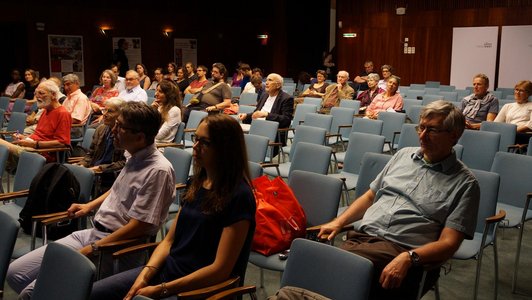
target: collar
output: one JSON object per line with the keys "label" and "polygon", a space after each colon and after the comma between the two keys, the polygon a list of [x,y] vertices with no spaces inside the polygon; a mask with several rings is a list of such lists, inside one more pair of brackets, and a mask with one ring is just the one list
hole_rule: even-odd
{"label": "collar", "polygon": [[446,173],[448,171],[456,164],[457,160],[455,152],[453,148],[452,151],[450,155],[441,161],[435,163],[431,163],[427,162],[424,158],[424,154],[419,147],[415,152],[411,154],[411,158],[415,161],[419,161],[423,163],[424,167],[426,167],[434,170],[439,171]]}
{"label": "collar", "polygon": [[154,142],[150,145],[149,145],[133,154],[129,160],[127,162],[131,161],[131,163],[135,163],[140,162],[145,160],[150,156],[156,151],[158,151]]}
{"label": "collar", "polygon": [[68,95],[68,98],[72,98],[72,97],[80,95],[82,93],[81,90],[82,89],[77,89],[77,90],[73,92]]}

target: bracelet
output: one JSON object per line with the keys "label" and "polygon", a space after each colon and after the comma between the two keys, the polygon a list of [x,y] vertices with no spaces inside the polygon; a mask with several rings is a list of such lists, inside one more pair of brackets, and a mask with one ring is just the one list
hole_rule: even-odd
{"label": "bracelet", "polygon": [[145,265],[144,268],[153,269],[157,271],[159,270],[157,267],[148,265]]}
{"label": "bracelet", "polygon": [[166,282],[162,282],[161,284],[161,288],[162,290],[160,296],[162,298],[166,297],[168,294],[168,290],[166,286]]}

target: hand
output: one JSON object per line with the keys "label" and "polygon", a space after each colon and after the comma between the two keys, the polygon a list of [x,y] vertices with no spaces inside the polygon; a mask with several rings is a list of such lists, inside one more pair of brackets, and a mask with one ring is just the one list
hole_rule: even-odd
{"label": "hand", "polygon": [[73,203],[67,211],[70,218],[79,217],[81,217],[86,215],[90,213],[91,211],[91,207],[87,204]]}
{"label": "hand", "polygon": [[205,109],[208,111],[208,112],[217,110],[217,107],[215,106],[210,106]]}
{"label": "hand", "polygon": [[260,111],[255,111],[252,115],[252,119],[265,118],[269,115],[267,114],[269,113]]}
{"label": "hand", "polygon": [[408,270],[412,264],[408,252],[403,252],[393,259],[383,270],[379,278],[379,282],[383,288],[387,289],[396,288],[400,287],[403,280],[406,276]]}
{"label": "hand", "polygon": [[318,238],[322,239],[333,240],[336,235],[340,232],[343,226],[343,225],[339,223],[337,219],[334,220],[321,226],[320,232],[318,234]]}
{"label": "hand", "polygon": [[157,108],[160,106],[158,102],[156,101],[155,100],[152,104],[152,107]]}
{"label": "hand", "polygon": [[247,115],[248,114],[242,113],[240,115],[239,113],[239,118],[242,122],[247,116]]}
{"label": "hand", "polygon": [[155,285],[157,286],[147,286],[138,290],[136,294],[136,295],[140,295],[145,296],[149,298],[159,298],[162,292],[161,286],[159,285]]}
{"label": "hand", "polygon": [[100,111],[100,109],[99,105],[93,102],[90,102],[91,107],[94,112],[96,112]]}
{"label": "hand", "polygon": [[92,246],[90,245],[88,245],[84,247],[79,250],[80,253],[88,257],[88,256],[92,255],[93,251],[92,250]]}
{"label": "hand", "polygon": [[[28,139],[24,139],[22,135],[19,135],[15,138],[17,139],[11,143],[24,147],[35,148],[36,146],[36,142],[32,140]],[[22,136],[23,139],[21,139],[21,136]]]}

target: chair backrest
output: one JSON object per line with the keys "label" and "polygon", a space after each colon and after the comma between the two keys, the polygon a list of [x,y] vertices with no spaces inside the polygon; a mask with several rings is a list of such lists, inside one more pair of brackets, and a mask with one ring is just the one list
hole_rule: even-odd
{"label": "chair backrest", "polygon": [[258,94],[256,93],[242,93],[240,96],[239,100],[239,104],[242,105],[251,105],[255,106],[257,103]]}
{"label": "chair backrest", "polygon": [[420,120],[420,117],[421,109],[424,107],[420,105],[412,105],[414,106],[410,106],[406,111],[406,114],[413,124],[419,124]]}
{"label": "chair backrest", "polygon": [[276,138],[279,124],[278,122],[265,120],[253,119],[249,130],[249,134],[250,134],[268,137],[269,141],[274,142]]}
{"label": "chair backrest", "polygon": [[339,105],[339,107],[346,108],[351,108],[355,110],[355,113],[358,113],[360,108],[361,102],[358,100],[345,99],[341,99]]}
{"label": "chair backrest", "polygon": [[[14,177],[13,187],[13,191],[18,191],[26,189],[29,189],[31,182],[35,176],[42,168],[46,164],[46,159],[42,156],[36,153],[26,152],[25,151],[20,154],[19,161],[17,165],[17,170]],[[26,198],[20,198],[15,200],[16,204],[22,207],[24,206]]]}
{"label": "chair backrest", "polygon": [[515,100],[513,99],[499,99],[499,113],[500,111],[504,105],[508,104],[515,103]]}
{"label": "chair backrest", "polygon": [[83,141],[82,142],[81,147],[87,150],[89,149],[93,139],[94,134],[96,129],[94,128],[87,128],[87,129],[83,137]]}
{"label": "chair backrest", "polygon": [[379,153],[368,152],[363,155],[360,168],[359,175],[356,186],[355,191],[355,199],[356,199],[365,193],[370,187],[371,183],[384,168],[392,156],[390,155]]}
{"label": "chair backrest", "polygon": [[268,137],[250,134],[245,134],[244,139],[246,146],[247,151],[248,161],[259,163],[264,162],[267,153],[269,141]]}
{"label": "chair backrest", "polygon": [[331,157],[332,148],[326,146],[304,142],[300,142],[295,145],[295,150],[290,151],[290,154],[292,157],[288,176],[290,177],[293,171],[300,170],[312,172],[322,174],[327,174],[328,169]]}
{"label": "chair backrest", "polygon": [[496,122],[489,122],[485,121],[481,123],[480,131],[498,132],[501,136],[498,151],[502,151],[504,152],[508,150],[508,146],[515,144],[515,139],[517,128],[515,124]]}
{"label": "chair backrest", "polygon": [[442,95],[444,100],[454,102],[458,101],[458,93],[454,91],[440,91],[439,94]]}
{"label": "chair backrest", "polygon": [[36,280],[34,292],[32,298],[36,300],[61,299],[88,299],[91,291],[96,269],[94,265],[88,258],[77,251],[67,246],[55,243],[48,244],[42,261],[41,268]]}
{"label": "chair backrest", "polygon": [[440,85],[440,91],[445,92],[454,92],[456,89],[456,87],[451,85]]}
{"label": "chair backrest", "polygon": [[499,188],[500,178],[499,174],[487,171],[471,169],[479,184],[480,192],[480,201],[479,208],[477,216],[476,232],[483,233],[486,218],[487,218],[496,214],[497,199],[498,195]]}
{"label": "chair backrest", "polygon": [[359,174],[363,155],[368,152],[382,153],[383,148],[385,140],[384,136],[364,133],[353,132],[350,134],[349,141],[344,160],[344,166],[343,171],[355,174]]}
{"label": "chair backrest", "polygon": [[[328,245],[304,239],[297,239],[293,241],[290,252],[290,257],[287,262],[281,281],[281,287],[288,286],[300,287],[315,292],[331,299],[342,300],[367,299],[369,295],[373,271],[373,263],[367,259],[353,253]],[[312,266],[313,272],[308,271],[309,266]]]}
{"label": "chair backrest", "polygon": [[5,110],[1,108],[0,109],[0,128],[3,128],[4,126]]}
{"label": "chair backrest", "polygon": [[[12,112],[11,115],[9,122],[6,129],[8,131],[18,131],[19,133],[23,133],[26,126],[26,120],[27,114],[23,112]],[[8,141],[11,141],[12,139],[10,135],[8,135],[4,138]]]}
{"label": "chair backrest", "polygon": [[[340,107],[332,107],[330,113],[333,118],[330,130],[330,133],[336,134],[338,133],[342,135],[342,137],[348,137],[351,131],[351,128],[343,128],[339,131],[339,126],[344,125],[352,125],[353,119],[353,115],[358,111],[352,108]],[[348,101],[355,101],[353,100],[345,100]]]}
{"label": "chair backrest", "polygon": [[338,207],[342,189],[342,182],[340,179],[321,174],[314,173],[300,170],[294,170],[290,176],[288,184],[294,193],[296,198],[305,212],[307,223],[307,227],[323,224],[335,218],[338,212]]}
{"label": "chair backrest", "polygon": [[192,158],[192,154],[182,149],[171,147],[166,147],[163,154],[166,159],[171,163],[175,173],[175,179],[176,179],[175,183],[187,183],[190,167]]}
{"label": "chair backrest", "polygon": [[412,89],[412,84],[411,87],[405,95],[406,97],[416,99],[422,98],[425,93],[425,90],[421,89],[421,90]]}
{"label": "chair backrest", "polygon": [[527,193],[531,192],[530,184],[532,181],[532,157],[519,154],[504,152],[498,152],[495,156],[491,170],[491,171],[500,175],[500,181],[498,198],[498,202],[514,206],[523,209]]}
{"label": "chair backrest", "polygon": [[382,134],[383,124],[384,122],[381,120],[377,120],[361,118],[354,118],[353,121],[352,132],[359,132],[380,135]]}
{"label": "chair backrest", "polygon": [[394,132],[400,131],[402,126],[405,122],[406,118],[406,113],[401,113],[384,111],[378,113],[378,119],[383,121],[383,127],[381,135],[385,137],[386,141],[392,141]]}
{"label": "chair backrest", "polygon": [[[321,128],[303,125],[297,125],[293,140],[291,145],[291,149],[295,149],[295,146],[300,142],[304,142],[322,145],[326,144],[325,143],[325,137],[327,133],[326,129]],[[289,155],[289,159],[291,162],[294,152],[290,151]]]}
{"label": "chair backrest", "polygon": [[180,122],[178,126],[178,131],[177,129],[176,134],[174,138],[173,142],[178,144],[182,142],[184,135],[185,124],[184,122]]}
{"label": "chair backrest", "polygon": [[[7,160],[9,156],[9,151],[7,147],[3,145],[0,145],[0,178],[4,176],[3,175],[5,170]],[[4,190],[0,191],[3,192],[3,191]]]}
{"label": "chair backrest", "polygon": [[440,92],[440,88],[438,87],[425,87],[425,95],[423,97],[424,99],[426,95],[434,95],[439,93]]}
{"label": "chair backrest", "polygon": [[328,132],[330,132],[331,127],[333,120],[333,116],[331,115],[319,114],[315,113],[317,114],[309,114],[305,115],[304,122],[303,124],[306,126],[309,126],[321,128],[325,129]]}
{"label": "chair backrest", "polygon": [[458,143],[464,146],[462,157],[462,161],[470,168],[478,169],[487,171],[490,170],[495,154],[499,151],[500,135],[501,134],[493,132],[472,130],[465,130]]}
{"label": "chair backrest", "polygon": [[231,96],[232,98],[237,97],[239,97],[241,93],[241,87],[231,87],[231,92],[232,96]]}
{"label": "chair backrest", "polygon": [[321,106],[322,98],[310,97],[304,97],[303,100],[303,104],[307,104],[316,105],[316,106],[318,110]]}
{"label": "chair backrest", "polygon": [[403,110],[406,112],[408,112],[408,109],[412,106],[416,105],[420,106],[422,105],[422,101],[417,99],[411,98],[403,98]]}
{"label": "chair backrest", "polygon": [[444,96],[443,95],[435,94],[425,94],[424,96],[423,94],[422,105],[424,106],[432,102],[439,100],[443,100],[444,98]]}
{"label": "chair backrest", "polygon": [[[255,106],[247,105],[239,105],[239,109],[238,113],[247,113],[245,114],[253,113],[256,109],[256,107]],[[239,116],[237,115],[236,115],[237,117]],[[238,117],[237,120],[239,120]]]}
{"label": "chair backrest", "polygon": [[185,105],[189,104],[190,100],[193,98],[194,94],[185,94],[183,98],[183,106],[187,106]]}
{"label": "chair backrest", "polygon": [[530,156],[532,156],[532,136],[529,140],[527,151],[527,155]]}
{"label": "chair backrest", "polygon": [[88,203],[91,199],[93,184],[95,180],[95,176],[94,172],[90,169],[81,166],[70,164],[62,164],[66,167],[72,172],[78,181],[80,185],[80,192],[79,197],[77,203]]}
{"label": "chair backrest", "polygon": [[24,110],[26,106],[26,99],[16,99],[14,103],[12,108],[12,112],[24,112]]}
{"label": "chair backrest", "polygon": [[411,90],[424,90],[425,88],[425,84],[410,84],[410,86],[409,86]]}
{"label": "chair backrest", "polygon": [[19,222],[12,218],[11,216],[4,212],[0,211],[0,241],[1,239],[0,246],[0,295],[2,294],[4,283],[5,278],[11,259],[19,228]]}
{"label": "chair backrest", "polygon": [[408,124],[404,123],[401,129],[401,133],[399,137],[398,145],[397,149],[399,150],[405,147],[419,147],[419,136],[415,128],[418,124]]}
{"label": "chair backrest", "polygon": [[440,86],[440,82],[438,81],[427,81],[425,82],[425,86],[426,90],[428,88],[438,88],[439,90]]}
{"label": "chair backrest", "polygon": [[283,85],[282,90],[288,94],[292,96],[293,95],[294,95],[296,89],[296,85],[295,84],[293,85],[285,85],[287,84]]}
{"label": "chair backrest", "polygon": [[0,109],[7,110],[8,107],[10,102],[10,98],[5,96],[1,96],[0,99]]}
{"label": "chair backrest", "polygon": [[156,90],[150,89],[145,91],[147,92],[146,93],[148,97],[155,97],[155,94]]}
{"label": "chair backrest", "polygon": [[[208,113],[203,111],[192,110],[189,117],[186,127],[188,129],[194,129],[198,127],[202,119],[208,115]],[[185,133],[184,136],[184,140],[186,140],[191,141],[192,135],[192,133]]]}
{"label": "chair backrest", "polygon": [[251,180],[252,180],[259,177],[263,175],[263,170],[262,166],[258,163],[250,161],[248,161],[248,166],[250,174]]}
{"label": "chair backrest", "polygon": [[453,147],[457,159],[462,160],[463,150],[464,149],[463,145],[457,144],[456,143]]}
{"label": "chair backrest", "polygon": [[316,105],[310,104],[303,104],[305,103],[297,105],[297,106],[294,113],[294,117],[293,118],[291,127],[295,127],[301,123],[299,122],[304,120],[306,114],[311,113],[316,113],[316,112],[318,108]]}

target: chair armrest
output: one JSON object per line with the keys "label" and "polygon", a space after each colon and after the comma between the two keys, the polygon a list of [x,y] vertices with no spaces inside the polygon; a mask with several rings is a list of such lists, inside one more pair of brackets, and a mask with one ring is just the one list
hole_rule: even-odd
{"label": "chair armrest", "polygon": [[130,247],[140,244],[144,244],[147,241],[146,238],[137,238],[135,239],[128,239],[111,242],[100,244],[98,246],[98,251],[101,252],[111,252],[113,253],[119,250]]}
{"label": "chair armrest", "polygon": [[278,132],[280,133],[282,132],[295,131],[295,129],[293,128],[278,128]]}
{"label": "chair armrest", "polygon": [[262,163],[260,164],[262,168],[273,167],[277,167],[280,165],[277,163]]}
{"label": "chair armrest", "polygon": [[339,125],[338,128],[338,132],[340,129],[347,128],[352,128],[352,124],[348,124],[350,125]]}
{"label": "chair armrest", "polygon": [[175,186],[176,190],[180,190],[186,188],[187,186],[186,184],[182,183],[179,183],[175,184]]}
{"label": "chair armrest", "polygon": [[159,148],[174,147],[184,149],[184,145],[181,143],[156,143],[156,147]]}
{"label": "chair armrest", "polygon": [[222,292],[216,294],[206,299],[207,300],[214,300],[233,299],[248,294],[255,294],[256,292],[256,287],[254,286],[245,286],[241,287],[238,287],[226,290]]}
{"label": "chair armrest", "polygon": [[6,201],[17,198],[22,197],[27,197],[29,193],[29,190],[23,190],[19,191],[0,194],[0,201]]}
{"label": "chair armrest", "polygon": [[504,210],[500,210],[499,213],[493,216],[486,218],[485,221],[488,224],[499,222],[503,220],[506,216],[506,212]]}
{"label": "chair armrest", "polygon": [[35,221],[41,220],[58,217],[68,217],[68,212],[66,211],[61,211],[63,212],[58,212],[46,214],[32,216],[32,220]]}
{"label": "chair armrest", "polygon": [[398,131],[397,131],[393,133],[392,141],[391,142],[391,147],[389,148],[393,148],[393,147],[395,144],[396,137],[402,133]]}
{"label": "chair armrest", "polygon": [[70,149],[69,147],[65,147],[49,148],[41,148],[37,149],[28,147],[24,147],[24,149],[30,152],[40,153],[59,152],[65,151],[69,151]]}
{"label": "chair armrest", "polygon": [[12,135],[20,132],[16,131],[0,131],[0,135]]}
{"label": "chair armrest", "polygon": [[122,257],[122,256],[127,255],[138,253],[142,251],[155,249],[159,244],[161,242],[156,242],[152,243],[148,243],[132,246],[116,251],[112,254],[114,260],[115,259]]}
{"label": "chair armrest", "polygon": [[229,279],[218,284],[203,288],[190,291],[184,292],[178,294],[178,299],[182,300],[193,299],[204,299],[221,292],[234,287],[238,286],[240,279],[238,276]]}
{"label": "chair armrest", "polygon": [[196,130],[196,128],[186,128],[185,130],[184,128],[184,133],[194,133]]}
{"label": "chair armrest", "polygon": [[78,163],[83,160],[83,157],[79,156],[80,157],[71,157],[67,159],[67,163],[71,164]]}

